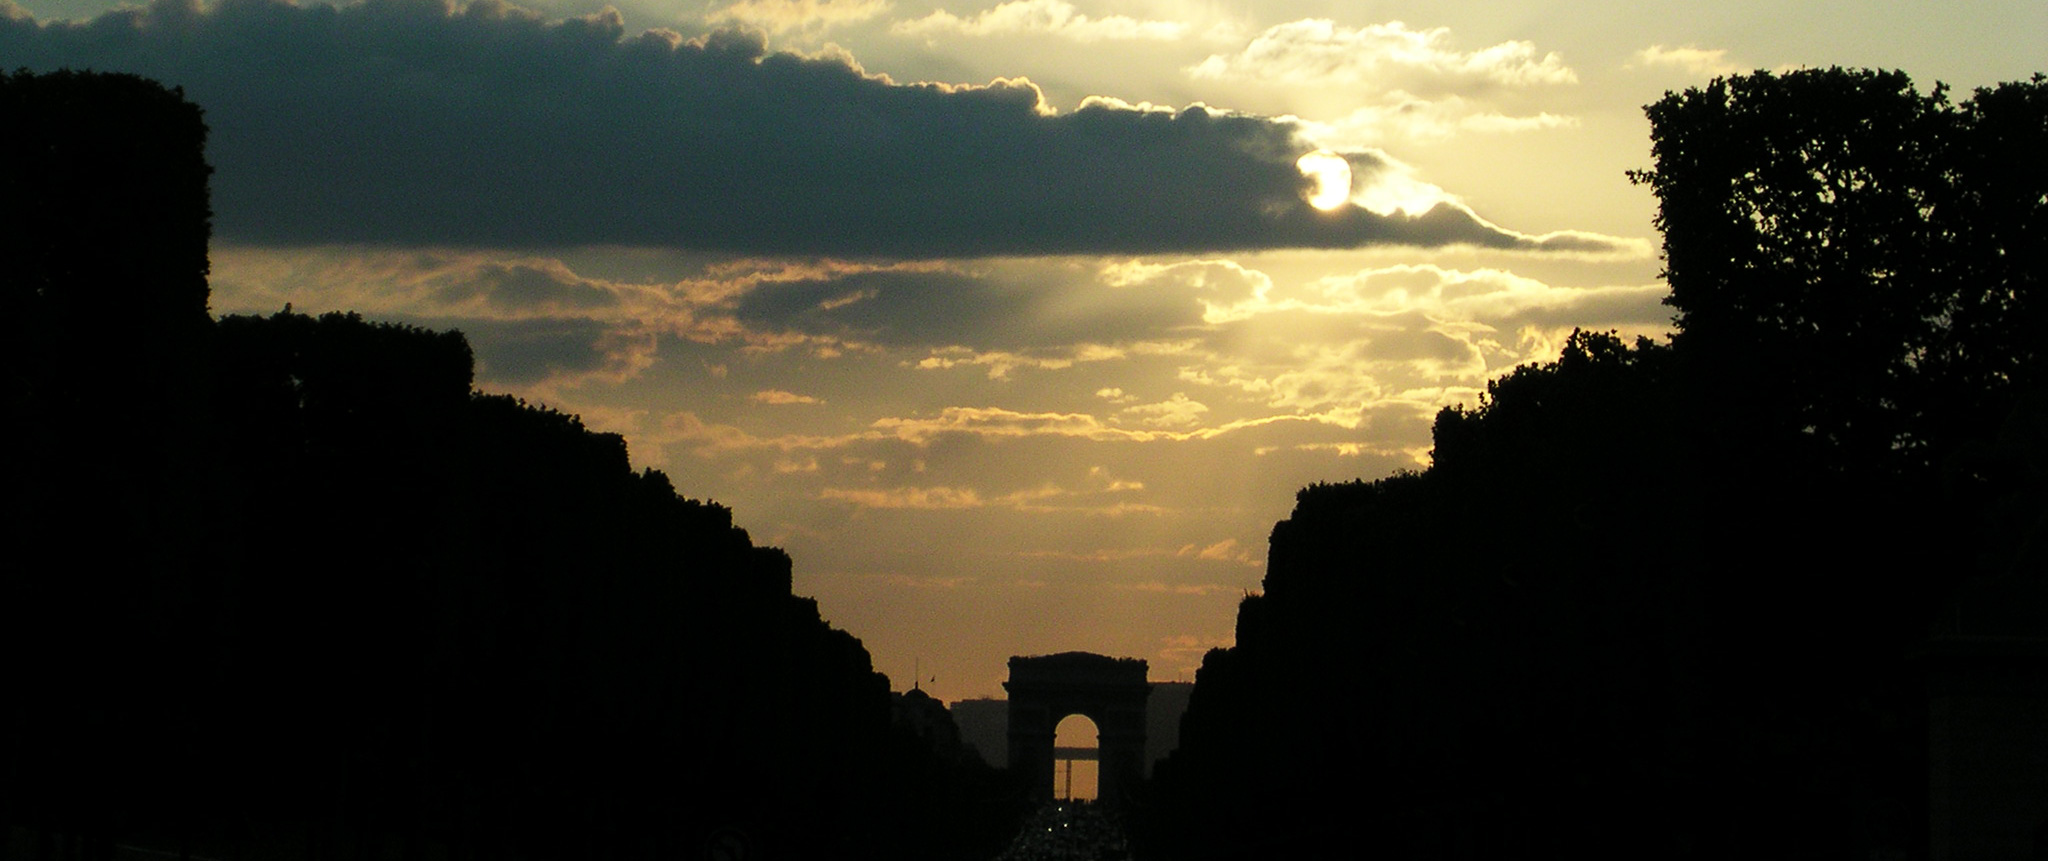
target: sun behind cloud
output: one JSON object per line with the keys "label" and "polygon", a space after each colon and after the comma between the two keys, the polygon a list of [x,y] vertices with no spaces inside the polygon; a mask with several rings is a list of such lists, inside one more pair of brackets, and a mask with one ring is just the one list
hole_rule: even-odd
{"label": "sun behind cloud", "polygon": [[1350,200],[1352,173],[1348,161],[1338,154],[1326,149],[1320,149],[1301,156],[1296,163],[1303,175],[1315,180],[1315,189],[1309,194],[1307,199],[1311,206],[1324,211],[1332,211],[1344,205]]}

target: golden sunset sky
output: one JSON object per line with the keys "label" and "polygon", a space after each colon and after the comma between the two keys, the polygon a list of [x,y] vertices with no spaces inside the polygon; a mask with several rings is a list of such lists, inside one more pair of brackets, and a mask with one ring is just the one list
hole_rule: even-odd
{"label": "golden sunset sky", "polygon": [[[1644,106],[1668,91],[1759,68],[1888,67],[1962,91],[2048,70],[2048,5],[2036,0],[1925,2],[1234,2],[1013,0],[975,5],[879,0],[433,2],[383,0],[334,6],[255,0],[117,7],[93,0],[0,1],[0,65],[133,71],[179,86],[208,112],[214,196],[213,310],[220,314],[339,310],[468,333],[480,359],[479,387],[560,408],[627,439],[636,464],[668,471],[683,494],[727,504],[754,539],[795,557],[795,588],[866,645],[901,690],[917,667],[940,699],[999,695],[1008,656],[1081,650],[1148,659],[1154,680],[1191,679],[1205,650],[1230,643],[1237,600],[1261,584],[1268,533],[1302,486],[1426,467],[1435,411],[1475,401],[1488,380],[1521,363],[1551,359],[1574,326],[1656,336],[1668,331],[1651,197],[1623,172],[1651,166]],[[1497,499],[1494,516],[1508,519],[1544,499]]]}

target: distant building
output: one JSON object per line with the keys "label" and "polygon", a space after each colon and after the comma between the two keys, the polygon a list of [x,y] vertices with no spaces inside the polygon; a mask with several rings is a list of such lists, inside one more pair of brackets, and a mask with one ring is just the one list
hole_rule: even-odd
{"label": "distant building", "polygon": [[962,740],[953,716],[942,702],[919,689],[892,694],[892,720],[898,726],[907,728],[942,758],[950,762],[960,762],[970,755]]}
{"label": "distant building", "polygon": [[[1008,762],[1008,700],[993,698],[977,698],[957,701],[951,705],[950,712],[964,746],[993,766],[1002,767]],[[1154,682],[1146,707],[1145,775],[1150,778],[1154,765],[1177,748],[1181,719],[1187,708],[1193,685],[1187,682]]]}
{"label": "distant building", "polygon": [[987,764],[999,768],[1007,765],[1008,749],[1008,700],[991,698],[978,698],[958,701],[951,706],[952,717],[964,745],[978,755]]}

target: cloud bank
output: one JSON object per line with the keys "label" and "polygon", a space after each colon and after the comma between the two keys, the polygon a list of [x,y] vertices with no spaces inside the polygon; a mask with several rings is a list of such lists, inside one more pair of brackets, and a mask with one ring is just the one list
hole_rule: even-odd
{"label": "cloud bank", "polygon": [[[1286,283],[1230,260],[1094,261],[1035,258],[944,264],[791,264],[766,261],[722,263],[680,280],[638,283],[583,276],[556,259],[499,259],[486,253],[224,250],[216,256],[217,308],[260,312],[333,303],[383,317],[466,331],[482,359],[481,379],[537,397],[640,376],[685,373],[729,403],[783,408],[830,402],[834,416],[879,400],[900,411],[913,401],[934,412],[889,426],[907,438],[992,429],[1132,440],[1199,437],[1286,419],[1355,426],[1360,408],[1405,400],[1411,389],[1471,390],[1516,363],[1547,358],[1575,325],[1655,334],[1670,325],[1662,284],[1559,287],[1504,271],[1405,263]],[[989,413],[945,413],[959,402],[924,402],[939,392],[971,392],[1030,405],[991,425]]]}
{"label": "cloud bank", "polygon": [[[724,31],[691,40],[661,29],[629,35],[617,11],[559,21],[495,0],[455,7],[427,0],[376,0],[342,7],[234,0],[203,9],[191,0],[159,0],[80,23],[39,24],[15,7],[0,19],[0,56],[16,67],[132,71],[179,86],[208,112],[217,233],[230,241],[279,247],[343,243],[518,248],[618,245],[751,253],[903,258],[1076,253],[1141,253],[1397,244],[1578,252],[1633,251],[1596,235],[1518,235],[1449,202],[1418,214],[1312,210],[1295,159],[1313,148],[1293,122],[1194,107],[1172,112],[1125,109],[1104,101],[1058,115],[1029,81],[1000,79],[985,85],[902,84],[864,73],[849,57],[771,53],[760,36]],[[1473,55],[1462,63],[1556,76],[1552,59]],[[1365,182],[1388,161],[1365,150],[1346,154]]]}

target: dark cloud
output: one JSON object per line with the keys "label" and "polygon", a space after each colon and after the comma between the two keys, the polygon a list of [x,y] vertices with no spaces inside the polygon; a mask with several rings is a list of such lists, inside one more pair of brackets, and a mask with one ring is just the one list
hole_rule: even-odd
{"label": "dark cloud", "polygon": [[534,384],[553,377],[574,377],[610,371],[627,360],[619,352],[619,338],[608,324],[594,320],[569,318],[508,321],[465,319],[441,319],[428,321],[438,327],[460,329],[470,341],[479,359],[479,376],[487,382],[510,385]]}
{"label": "dark cloud", "polygon": [[86,67],[143,74],[181,87],[208,112],[218,233],[234,241],[275,245],[350,243],[549,247],[607,244],[750,252],[905,257],[1461,243],[1536,250],[1613,250],[1597,237],[1527,237],[1501,230],[1447,204],[1414,218],[1311,210],[1293,160],[1308,148],[1287,123],[1192,108],[1171,114],[1098,104],[1056,117],[1041,111],[1038,89],[1020,81],[973,88],[897,84],[863,74],[846,60],[767,52],[761,38],[727,31],[691,41],[660,30],[630,36],[616,11],[558,21],[493,0],[454,9],[435,0],[375,0],[342,7],[231,0],[203,9],[192,0],[159,0],[81,23],[38,24],[24,15],[0,16],[0,56],[17,68]]}

